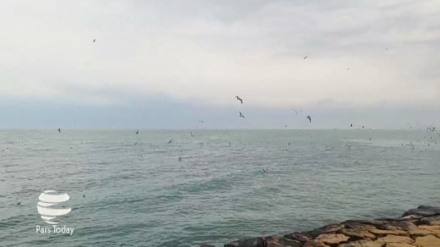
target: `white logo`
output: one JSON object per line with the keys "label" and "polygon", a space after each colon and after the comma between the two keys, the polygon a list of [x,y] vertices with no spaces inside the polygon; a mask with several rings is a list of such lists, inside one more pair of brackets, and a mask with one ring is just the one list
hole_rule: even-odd
{"label": "white logo", "polygon": [[67,193],[58,193],[54,190],[47,190],[41,193],[39,197],[39,201],[37,205],[38,212],[43,220],[47,223],[52,225],[56,225],[59,223],[56,218],[63,215],[69,214],[72,208],[61,208],[57,207],[58,204],[64,202],[68,201],[70,198]]}

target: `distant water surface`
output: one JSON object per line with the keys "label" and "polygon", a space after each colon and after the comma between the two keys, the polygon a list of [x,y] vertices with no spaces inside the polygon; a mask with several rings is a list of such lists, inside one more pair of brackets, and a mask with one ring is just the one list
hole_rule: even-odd
{"label": "distant water surface", "polygon": [[[405,210],[421,204],[440,204],[440,138],[437,132],[421,130],[360,130],[192,130],[193,138],[188,131],[153,131],[141,130],[137,136],[134,130],[63,130],[61,134],[54,130],[0,130],[0,246],[141,246],[164,247],[195,246],[205,243],[218,245],[244,237],[285,233],[297,230],[304,230],[347,219],[397,216]],[[68,193],[71,198],[67,203],[74,210],[61,219],[63,224],[75,228],[73,236],[36,233],[36,225],[45,225],[37,211],[36,203],[41,192],[52,189]]]}

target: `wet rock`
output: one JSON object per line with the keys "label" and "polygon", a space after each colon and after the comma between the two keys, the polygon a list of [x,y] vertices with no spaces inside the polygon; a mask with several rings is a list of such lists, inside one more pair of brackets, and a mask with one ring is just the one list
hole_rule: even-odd
{"label": "wet rock", "polygon": [[353,237],[359,238],[362,239],[375,239],[376,237],[376,236],[367,230],[361,229],[357,229],[345,228],[347,229],[342,229],[341,232],[342,233],[348,236]]}
{"label": "wet rock", "polygon": [[266,243],[264,239],[260,237],[256,238],[253,238],[235,241],[228,244],[225,244],[224,247],[267,247]]}
{"label": "wet rock", "polygon": [[408,230],[417,228],[417,225],[416,225],[410,221],[394,221],[389,223],[388,228],[391,230],[403,230],[408,231]]}
{"label": "wet rock", "polygon": [[202,245],[199,247],[214,247],[216,246],[210,245]]}
{"label": "wet rock", "polygon": [[433,216],[429,217],[426,217],[422,218],[417,222],[418,224],[433,225],[440,225],[440,216]]}
{"label": "wet rock", "polygon": [[311,242],[307,242],[302,246],[305,247],[329,247],[329,246],[319,241],[309,241]]}
{"label": "wet rock", "polygon": [[429,236],[420,237],[416,238],[415,244],[416,246],[425,247],[439,247],[440,245],[440,238],[438,238],[432,235],[427,235]]}
{"label": "wet rock", "polygon": [[435,216],[437,213],[431,209],[427,208],[419,208],[417,209],[411,209],[406,212],[401,216],[403,217],[413,215],[421,216],[425,217],[430,216]]}
{"label": "wet rock", "polygon": [[345,235],[341,234],[328,233],[330,234],[322,234],[318,236],[315,240],[320,241],[326,244],[331,244],[329,245],[338,244],[344,242],[345,242],[350,238]]}
{"label": "wet rock", "polygon": [[373,226],[378,229],[385,229],[385,226],[386,222],[374,220],[349,220],[342,223],[343,224],[346,226],[354,228],[357,226],[362,225],[368,225]]}
{"label": "wet rock", "polygon": [[387,236],[380,238],[377,239],[377,242],[388,243],[398,243],[413,244],[414,242],[414,240],[406,236],[388,235]]}
{"label": "wet rock", "polygon": [[310,238],[306,236],[299,232],[293,232],[295,233],[285,235],[282,237],[289,239],[298,241],[302,242],[306,242],[311,240]]}
{"label": "wet rock", "polygon": [[421,205],[417,208],[420,209],[425,210],[429,210],[439,215],[440,215],[440,207],[431,206],[425,205]]}
{"label": "wet rock", "polygon": [[281,237],[271,236],[265,238],[267,246],[268,247],[302,247],[302,245],[299,241],[288,239]]}

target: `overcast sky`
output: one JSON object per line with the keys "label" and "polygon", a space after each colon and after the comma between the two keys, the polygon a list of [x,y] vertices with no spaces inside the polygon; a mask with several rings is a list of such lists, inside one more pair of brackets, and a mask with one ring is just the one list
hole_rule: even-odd
{"label": "overcast sky", "polygon": [[[27,1],[0,1],[0,128],[241,128],[295,128],[347,128],[350,123],[373,128],[406,128],[410,125],[425,128],[430,125],[440,125],[440,0],[376,0],[360,1],[340,0],[324,1],[302,0],[233,0],[83,1]],[[237,94],[245,100],[243,106],[234,98]],[[247,119],[237,118],[240,110]],[[308,124],[307,115],[312,116],[312,124]],[[296,114],[290,107],[303,111]],[[198,122],[201,118],[205,121],[203,126]]]}

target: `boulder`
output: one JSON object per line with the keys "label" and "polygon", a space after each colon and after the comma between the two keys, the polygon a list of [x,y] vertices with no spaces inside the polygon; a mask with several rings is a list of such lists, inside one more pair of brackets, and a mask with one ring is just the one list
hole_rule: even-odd
{"label": "boulder", "polygon": [[299,241],[283,238],[285,237],[270,236],[268,237],[265,238],[265,239],[267,246],[268,247],[302,247],[302,245]]}
{"label": "boulder", "polygon": [[379,242],[373,241],[364,240],[361,240],[357,241],[348,243],[340,244],[339,243],[338,247],[383,247],[384,244]]}
{"label": "boulder", "polygon": [[415,243],[416,246],[423,247],[439,247],[440,245],[440,238],[438,238],[432,235],[427,235],[429,236],[425,236],[416,238]]}
{"label": "boulder", "polygon": [[377,242],[388,243],[399,243],[410,244],[414,243],[414,240],[409,237],[405,236],[389,235],[386,236],[381,238],[379,238],[378,237]]}
{"label": "boulder", "polygon": [[267,247],[267,245],[264,239],[260,237],[256,238],[253,238],[235,241],[228,244],[225,244],[224,247]]}
{"label": "boulder", "polygon": [[342,233],[348,236],[353,237],[364,239],[375,239],[376,237],[376,236],[367,230],[363,229],[355,229],[349,228],[345,228],[341,230],[341,234]]}
{"label": "boulder", "polygon": [[318,236],[315,240],[322,242],[326,244],[331,244],[329,245],[338,244],[344,242],[345,242],[350,238],[343,234],[326,233],[328,234],[322,234]]}

